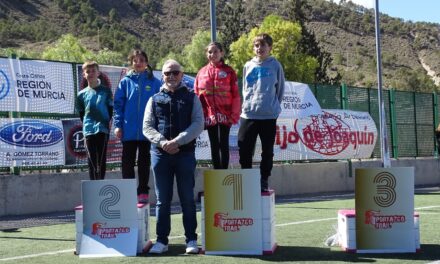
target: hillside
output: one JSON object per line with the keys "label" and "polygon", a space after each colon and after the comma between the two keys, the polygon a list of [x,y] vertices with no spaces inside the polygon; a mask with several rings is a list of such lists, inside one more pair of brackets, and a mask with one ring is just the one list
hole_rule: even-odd
{"label": "hillside", "polygon": [[[197,30],[209,30],[209,1],[195,0],[24,0],[1,0],[0,5],[0,48],[4,51],[9,49],[26,51],[29,57],[37,57],[49,45],[58,39],[62,34],[71,33],[80,38],[83,45],[92,50],[99,50],[105,48],[125,54],[135,45],[141,46],[147,50],[150,56],[150,61],[157,62],[169,52],[181,52],[183,46],[189,43]],[[322,0],[308,0],[303,10],[306,27],[315,34],[316,39],[323,50],[331,53],[333,61],[329,71],[329,76],[338,72],[342,75],[342,81],[352,86],[373,87],[376,83],[376,64],[374,26],[374,11],[348,3],[338,5]],[[384,86],[405,90],[427,91],[438,90],[440,86],[440,28],[439,24],[406,22],[386,15],[381,15],[383,78]],[[266,15],[274,13],[288,18],[292,4],[296,0],[286,1],[274,0],[270,1],[248,0],[244,2],[244,12],[237,14],[246,23],[242,33],[259,24]],[[219,32],[225,31],[225,9],[232,1],[217,0],[217,20]]]}

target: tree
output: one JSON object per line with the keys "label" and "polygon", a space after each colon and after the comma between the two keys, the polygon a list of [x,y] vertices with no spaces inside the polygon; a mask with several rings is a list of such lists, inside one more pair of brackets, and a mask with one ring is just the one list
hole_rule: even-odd
{"label": "tree", "polygon": [[330,84],[338,84],[342,78],[340,74],[338,73],[333,77],[328,76],[327,70],[332,63],[332,58],[330,53],[322,50],[321,49],[314,33],[308,30],[305,24],[307,20],[306,16],[304,12],[305,9],[310,9],[310,6],[307,5],[305,0],[289,0],[287,4],[287,14],[290,19],[300,24],[301,28],[301,33],[302,37],[298,44],[298,51],[313,57],[315,58],[320,66],[316,68],[315,75],[315,82]]}
{"label": "tree", "polygon": [[280,16],[268,15],[264,20],[260,27],[253,28],[249,33],[241,36],[238,40],[231,44],[230,49],[231,56],[228,63],[237,70],[239,75],[241,75],[241,70],[248,59],[254,56],[253,51],[253,38],[260,33],[266,33],[270,35],[274,41],[272,49],[272,55],[280,61],[284,68],[286,79],[289,80],[310,83],[315,82],[315,73],[318,63],[316,59],[298,51],[298,44],[301,39],[301,28],[299,24],[284,20]]}
{"label": "tree", "polygon": [[229,55],[229,48],[230,44],[237,40],[241,34],[245,32],[247,24],[245,17],[245,10],[242,4],[243,1],[239,0],[233,0],[225,3],[225,5],[222,9],[222,11],[219,16],[219,20],[223,21],[223,25],[221,31],[223,35],[223,44],[225,49],[225,53]]}
{"label": "tree", "polygon": [[42,59],[53,60],[72,62],[82,62],[89,59],[93,57],[92,53],[80,44],[79,40],[71,34],[65,34],[67,35],[62,35],[60,39],[54,44],[47,47],[44,51],[42,55]]}
{"label": "tree", "polygon": [[[176,54],[175,52],[171,52],[166,55],[165,58],[161,59],[159,65],[163,65],[166,59],[172,58],[178,60],[183,66],[185,71],[191,73],[197,73],[199,69],[203,67],[207,62],[205,50],[207,46],[211,41],[210,31],[197,31],[195,35],[192,38],[191,43],[185,46],[181,54]],[[221,40],[223,35],[219,34],[217,39]]]}
{"label": "tree", "polygon": [[120,21],[119,17],[115,8],[112,8],[109,12],[109,21],[112,22],[118,22]]}
{"label": "tree", "polygon": [[207,59],[205,55],[205,50],[206,46],[210,43],[211,37],[209,31],[197,31],[195,35],[193,36],[190,44],[185,46],[183,50],[183,59],[182,63],[185,65],[185,69],[187,72],[191,72],[195,73],[202,67],[207,63]]}
{"label": "tree", "polygon": [[97,54],[94,56],[94,60],[99,64],[108,65],[122,65],[124,62],[124,57],[121,53],[114,51],[110,50],[106,48],[102,50],[99,50]]}

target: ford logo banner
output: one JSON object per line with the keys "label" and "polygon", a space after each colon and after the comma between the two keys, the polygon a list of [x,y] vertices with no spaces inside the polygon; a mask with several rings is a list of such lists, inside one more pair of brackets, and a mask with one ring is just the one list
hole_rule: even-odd
{"label": "ford logo banner", "polygon": [[62,130],[58,127],[52,124],[46,122],[29,120],[25,120],[23,121],[19,121],[4,125],[3,127],[0,127],[0,140],[8,144],[16,146],[25,147],[45,147],[57,144],[63,139],[63,134]]}

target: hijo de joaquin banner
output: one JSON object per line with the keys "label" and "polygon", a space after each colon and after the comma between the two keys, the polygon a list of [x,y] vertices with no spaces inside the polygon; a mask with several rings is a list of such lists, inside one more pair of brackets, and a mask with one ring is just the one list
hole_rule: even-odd
{"label": "hijo de joaquin banner", "polygon": [[0,58],[0,111],[35,112],[74,114],[74,83],[72,71],[72,65],[68,63],[33,60],[21,60]]}
{"label": "hijo de joaquin banner", "polygon": [[[377,138],[377,130],[374,121],[368,113],[345,110],[322,110],[322,114],[309,116],[299,119],[281,119],[277,120],[277,127],[274,152],[274,160],[295,160],[318,159],[339,159],[362,158],[369,158],[374,148]],[[256,151],[260,151],[261,145],[257,144]],[[254,155],[254,158],[259,158],[259,155]]]}
{"label": "hijo de joaquin banner", "polygon": [[[320,115],[312,115],[298,119],[294,118],[290,119],[277,119],[276,132],[274,151],[274,161],[299,160],[369,158],[373,152],[377,139],[377,129],[373,119],[367,112],[362,112],[346,110],[323,109]],[[198,139],[196,149],[196,158],[199,160],[207,160],[211,159],[210,148],[208,136],[205,130]],[[233,163],[238,160],[238,156],[237,136],[239,125],[235,125],[231,127],[229,140],[231,161]],[[260,162],[261,144],[258,138],[253,162]]]}
{"label": "hijo de joaquin banner", "polygon": [[64,151],[63,130],[61,121],[57,120],[23,119],[0,119],[0,166],[36,166],[59,165],[64,165]]}

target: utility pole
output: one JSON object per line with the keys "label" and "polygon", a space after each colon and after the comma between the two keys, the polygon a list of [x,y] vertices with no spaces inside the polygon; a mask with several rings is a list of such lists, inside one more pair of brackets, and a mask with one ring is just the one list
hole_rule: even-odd
{"label": "utility pole", "polygon": [[380,36],[380,32],[379,15],[380,17],[379,8],[379,0],[375,0],[375,27],[376,45],[377,67],[378,91],[379,118],[380,128],[381,152],[382,165],[385,169],[391,167],[390,155],[388,148],[388,141],[386,124],[385,109],[383,100],[382,89],[382,80],[381,55]]}
{"label": "utility pole", "polygon": [[211,31],[211,41],[214,42],[216,41],[216,19],[215,4],[215,0],[210,0],[210,13]]}

